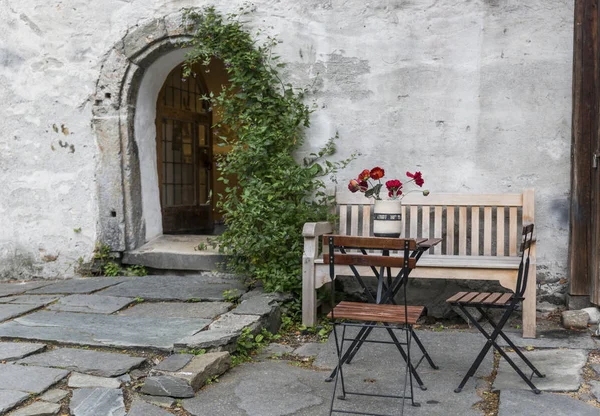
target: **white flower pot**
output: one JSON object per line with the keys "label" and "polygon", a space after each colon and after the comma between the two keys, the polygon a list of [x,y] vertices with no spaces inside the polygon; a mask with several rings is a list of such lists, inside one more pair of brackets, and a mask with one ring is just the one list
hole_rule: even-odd
{"label": "white flower pot", "polygon": [[373,215],[374,220],[373,231],[374,236],[381,237],[390,237],[397,238],[401,236],[403,227],[402,210],[401,200],[375,200]]}

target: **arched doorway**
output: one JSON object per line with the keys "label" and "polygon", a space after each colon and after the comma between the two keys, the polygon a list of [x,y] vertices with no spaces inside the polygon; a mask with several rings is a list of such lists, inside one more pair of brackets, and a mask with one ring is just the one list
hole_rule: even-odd
{"label": "arched doorway", "polygon": [[190,233],[206,234],[212,232],[214,227],[213,176],[213,163],[212,116],[209,103],[201,98],[209,94],[201,69],[196,67],[189,78],[184,77],[183,65],[179,65],[169,73],[159,94],[156,106],[156,135],[157,165],[162,218],[163,234]]}

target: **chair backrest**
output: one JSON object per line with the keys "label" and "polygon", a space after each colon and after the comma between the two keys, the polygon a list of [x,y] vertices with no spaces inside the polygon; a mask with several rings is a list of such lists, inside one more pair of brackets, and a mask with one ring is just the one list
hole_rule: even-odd
{"label": "chair backrest", "polygon": [[517,298],[523,298],[527,285],[527,281],[530,261],[530,253],[533,237],[534,224],[524,225],[522,231],[522,241],[520,249],[521,253],[521,259],[518,272],[518,275],[515,293]]}

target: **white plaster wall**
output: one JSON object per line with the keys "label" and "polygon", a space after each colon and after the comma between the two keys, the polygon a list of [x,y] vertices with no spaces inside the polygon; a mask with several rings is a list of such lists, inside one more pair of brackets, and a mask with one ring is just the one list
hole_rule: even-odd
{"label": "white plaster wall", "polygon": [[[365,167],[381,165],[391,173],[420,168],[432,192],[517,192],[529,186],[536,189],[536,221],[538,229],[538,270],[547,290],[555,290],[566,272],[568,214],[573,4],[568,0],[476,0],[461,2],[450,0],[254,0],[255,10],[249,17],[251,27],[267,28],[263,36],[276,33],[282,42],[276,49],[290,65],[285,76],[299,85],[315,84],[313,98],[318,105],[304,150],[309,153],[339,130],[340,159],[356,149],[363,155],[339,177],[342,183]],[[0,264],[31,263],[41,276],[69,275],[68,266],[80,256],[90,256],[95,238],[94,160],[97,150],[91,126],[90,100],[105,53],[135,24],[191,6],[214,4],[224,12],[236,11],[242,0],[224,2],[149,0],[110,1],[64,0],[58,3],[38,0],[0,0],[0,104],[3,131],[0,137],[0,179]],[[158,232],[156,214],[143,213],[150,234]],[[45,254],[59,257],[54,261],[42,261]],[[152,179],[144,179],[144,197]],[[61,123],[70,131],[61,134]]]}

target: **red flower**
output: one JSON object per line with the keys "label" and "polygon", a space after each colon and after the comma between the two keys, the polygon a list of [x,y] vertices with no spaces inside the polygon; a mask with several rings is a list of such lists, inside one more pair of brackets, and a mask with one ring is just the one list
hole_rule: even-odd
{"label": "red flower", "polygon": [[370,180],[370,172],[368,169],[364,169],[358,176],[358,180],[361,181],[367,181],[369,178]]}
{"label": "red flower", "polygon": [[412,178],[417,186],[422,187],[423,183],[424,185],[424,179],[423,181],[422,175],[420,171],[417,171],[413,174],[407,171],[406,174],[409,178]]}
{"label": "red flower", "polygon": [[402,191],[397,191],[395,195],[394,196],[394,192],[390,191],[389,193],[388,191],[388,195],[391,199],[392,198],[402,195]]}
{"label": "red flower", "polygon": [[350,181],[348,187],[349,190],[353,193],[357,192],[360,188],[359,182],[357,180],[353,179],[351,180]]}
{"label": "red flower", "polygon": [[368,188],[369,185],[367,181],[360,181],[359,184],[359,190],[364,193],[365,192],[369,189]]}
{"label": "red flower", "polygon": [[399,190],[402,186],[402,184],[399,180],[395,179],[396,180],[390,180],[386,182],[386,186],[389,191],[395,191]]}
{"label": "red flower", "polygon": [[370,175],[371,179],[376,180],[377,180],[381,179],[384,175],[384,171],[382,168],[378,167],[374,167],[370,172]]}

